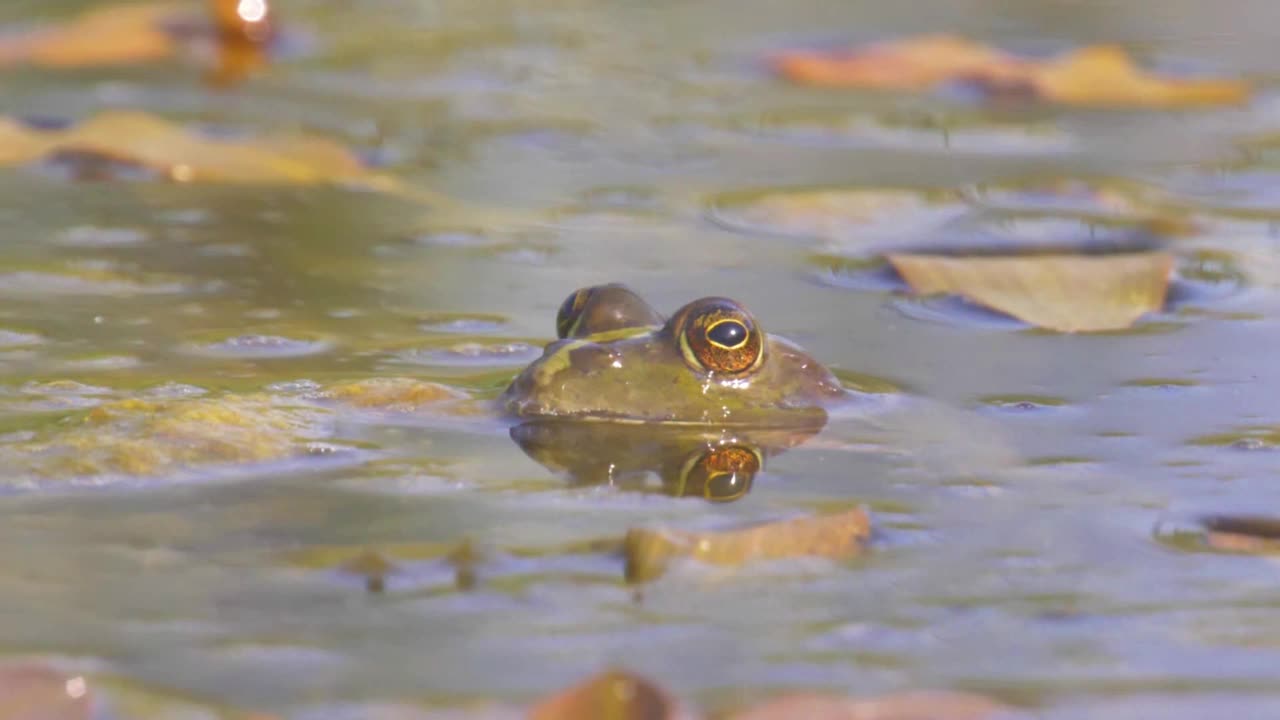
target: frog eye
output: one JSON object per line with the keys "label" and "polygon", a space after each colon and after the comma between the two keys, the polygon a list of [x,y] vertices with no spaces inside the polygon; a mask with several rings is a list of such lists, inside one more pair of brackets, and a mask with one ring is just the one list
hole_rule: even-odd
{"label": "frog eye", "polygon": [[683,473],[682,494],[687,495],[699,493],[704,499],[715,502],[729,502],[742,498],[750,489],[755,475],[762,468],[762,458],[758,451],[750,447],[741,445],[727,445],[712,448],[694,456],[689,460]]}
{"label": "frog eye", "polygon": [[637,294],[621,283],[610,283],[581,288],[570,295],[562,304],[558,312],[556,323],[558,337],[562,339],[572,337],[587,337],[598,333],[660,325],[664,322],[664,318]]}
{"label": "frog eye", "polygon": [[680,347],[687,363],[696,370],[732,375],[742,374],[757,368],[763,359],[763,342],[762,333],[750,315],[738,304],[723,298],[708,298],[691,304],[676,316],[683,322],[679,330]]}
{"label": "frog eye", "polygon": [[573,335],[577,325],[580,321],[593,288],[581,288],[569,295],[561,305],[557,314],[556,323],[557,337],[563,339]]}

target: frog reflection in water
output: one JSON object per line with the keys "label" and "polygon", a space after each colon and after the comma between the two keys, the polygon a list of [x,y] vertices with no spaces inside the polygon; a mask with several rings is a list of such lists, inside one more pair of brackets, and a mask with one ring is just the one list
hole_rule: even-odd
{"label": "frog reflection in water", "polygon": [[766,334],[741,304],[715,296],[692,301],[666,320],[636,294],[620,284],[581,288],[566,299],[557,316],[558,339],[511,383],[499,400],[507,412],[528,421],[511,429],[511,436],[529,456],[551,469],[568,473],[576,482],[633,485],[648,472],[658,473],[666,493],[722,501],[743,497],[766,458],[803,442],[825,426],[826,406],[850,397],[830,372],[793,343]]}

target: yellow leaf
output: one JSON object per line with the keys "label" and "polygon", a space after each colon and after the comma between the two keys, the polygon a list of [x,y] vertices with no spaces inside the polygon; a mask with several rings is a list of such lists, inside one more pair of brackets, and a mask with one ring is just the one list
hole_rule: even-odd
{"label": "yellow leaf", "polygon": [[664,529],[633,528],[627,533],[624,544],[627,564],[626,575],[632,582],[643,582],[660,576],[672,559],[684,557],[715,565],[733,567],[756,561],[812,556],[831,558],[847,558],[859,553],[870,534],[870,519],[862,509],[853,509],[846,512],[771,523],[730,531],[698,533]]}
{"label": "yellow leaf", "polygon": [[917,294],[952,293],[1039,327],[1065,332],[1107,331],[1128,328],[1144,314],[1162,309],[1173,264],[1173,256],[1163,252],[1138,252],[1097,255],[1038,255],[1003,257],[955,257],[935,255],[892,254],[886,257]]}
{"label": "yellow leaf", "polygon": [[1035,83],[1044,97],[1064,103],[1082,105],[1135,105],[1161,107],[1240,104],[1248,98],[1248,86],[1241,82],[1228,80],[1181,80],[1164,78],[1144,73],[1121,48],[1109,46],[1098,46],[1079,50],[1043,65],[1035,74]]}
{"label": "yellow leaf", "polygon": [[731,720],[788,720],[792,718],[805,718],[809,720],[981,720],[996,718],[1009,711],[1009,707],[979,695],[954,692],[906,692],[897,694],[871,698],[854,698],[808,693],[786,695],[731,716]]}
{"label": "yellow leaf", "polygon": [[836,51],[792,51],[781,54],[774,62],[779,74],[795,82],[812,86],[923,91],[951,82],[968,82],[994,96],[1024,94],[1050,102],[1079,105],[1168,107],[1237,104],[1248,101],[1252,89],[1246,81],[1223,79],[1187,79],[1159,76],[1140,69],[1123,49],[1112,46],[1089,46],[1046,61],[1021,58],[958,37],[943,35],[931,35],[872,45],[860,49]]}
{"label": "yellow leaf", "polygon": [[174,39],[164,30],[164,22],[183,6],[172,3],[142,3],[106,7],[87,12],[66,25],[0,40],[0,66],[24,62],[42,66],[61,68],[106,65],[157,60],[172,55],[175,51]]}
{"label": "yellow leaf", "polygon": [[14,165],[27,163],[57,153],[78,153],[104,157],[150,168],[177,182],[296,184],[345,183],[393,193],[401,189],[394,178],[370,172],[350,150],[327,139],[302,135],[239,139],[225,139],[202,136],[151,114],[135,111],[107,111],[66,129],[45,130],[26,127],[9,119],[0,118],[0,164]]}
{"label": "yellow leaf", "polygon": [[650,681],[621,670],[611,670],[590,678],[579,684],[540,701],[530,708],[526,716],[530,720],[674,720],[692,718],[691,714],[666,692]]}
{"label": "yellow leaf", "polygon": [[895,42],[877,43],[856,51],[796,51],[784,53],[776,60],[782,74],[796,82],[820,86],[925,90],[959,76],[988,72],[1017,63],[1010,56],[966,39],[945,35],[927,35]]}

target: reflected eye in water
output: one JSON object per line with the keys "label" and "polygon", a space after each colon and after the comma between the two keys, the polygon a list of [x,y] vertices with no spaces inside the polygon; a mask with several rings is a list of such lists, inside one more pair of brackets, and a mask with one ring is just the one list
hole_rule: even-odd
{"label": "reflected eye in water", "polygon": [[705,449],[689,457],[680,475],[680,482],[672,494],[681,497],[699,494],[705,499],[714,502],[730,502],[740,499],[750,491],[755,474],[762,468],[762,456],[756,448],[740,445],[728,445]]}

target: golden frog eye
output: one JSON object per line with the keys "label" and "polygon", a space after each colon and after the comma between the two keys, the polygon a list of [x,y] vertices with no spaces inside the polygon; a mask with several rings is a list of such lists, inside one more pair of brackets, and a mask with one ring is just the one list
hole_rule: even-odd
{"label": "golden frog eye", "polygon": [[683,356],[688,364],[697,370],[730,375],[740,375],[756,369],[763,360],[763,335],[750,314],[734,301],[723,298],[707,298],[691,303],[677,313],[673,320]]}
{"label": "golden frog eye", "polygon": [[750,490],[754,477],[763,465],[760,454],[751,447],[740,445],[727,445],[713,448],[692,457],[685,468],[682,486],[682,495],[700,493],[707,500],[715,502],[727,502],[739,499]]}

